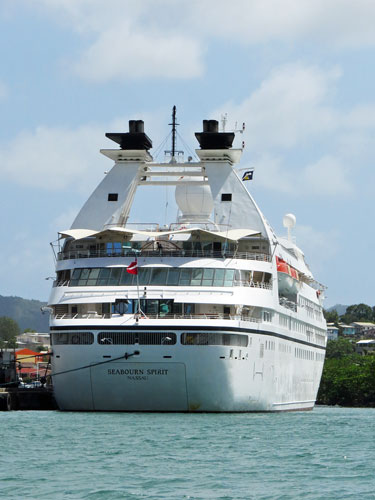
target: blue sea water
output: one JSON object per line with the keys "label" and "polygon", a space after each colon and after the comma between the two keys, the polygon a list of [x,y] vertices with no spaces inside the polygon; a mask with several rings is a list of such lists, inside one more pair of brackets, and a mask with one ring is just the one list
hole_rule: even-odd
{"label": "blue sea water", "polygon": [[314,411],[276,414],[173,414],[34,412],[0,412],[1,430],[0,459],[0,499],[83,499],[92,500],[139,499],[242,500],[247,499],[375,499],[375,409],[353,409],[317,407]]}

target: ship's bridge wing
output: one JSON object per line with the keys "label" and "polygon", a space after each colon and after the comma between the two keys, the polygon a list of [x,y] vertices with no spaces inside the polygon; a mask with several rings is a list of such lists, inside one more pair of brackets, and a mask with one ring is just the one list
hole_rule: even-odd
{"label": "ship's bridge wing", "polygon": [[246,237],[252,237],[262,235],[259,231],[244,229],[230,229],[226,231],[210,231],[197,227],[180,229],[171,231],[143,231],[132,229],[128,229],[121,227],[113,227],[100,231],[96,231],[88,229],[72,229],[59,232],[61,238],[70,237],[77,240],[89,237],[112,237],[116,235],[131,239],[139,237],[143,239],[150,239],[169,238],[179,242],[179,235],[184,236],[182,240],[186,239],[186,236],[205,241],[215,240],[224,241],[228,240],[234,242]]}

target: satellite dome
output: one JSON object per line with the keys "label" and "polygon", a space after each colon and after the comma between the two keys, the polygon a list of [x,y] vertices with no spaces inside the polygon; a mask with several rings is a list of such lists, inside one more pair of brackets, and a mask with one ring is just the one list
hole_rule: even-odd
{"label": "satellite dome", "polygon": [[176,186],[175,195],[176,202],[183,215],[178,220],[186,222],[207,222],[210,218],[214,205],[210,187],[209,185],[193,185],[192,183],[182,182]]}
{"label": "satellite dome", "polygon": [[288,213],[290,214],[286,214],[283,218],[283,226],[287,228],[289,230],[293,228],[296,224],[296,218],[294,214]]}

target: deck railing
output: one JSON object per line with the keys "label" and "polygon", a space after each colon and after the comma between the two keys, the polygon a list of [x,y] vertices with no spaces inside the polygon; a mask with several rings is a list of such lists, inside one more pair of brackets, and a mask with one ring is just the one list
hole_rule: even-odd
{"label": "deck railing", "polygon": [[213,258],[230,258],[248,260],[254,260],[267,262],[271,262],[271,255],[265,253],[243,252],[224,251],[202,250],[140,250],[136,251],[123,249],[122,251],[116,252],[84,250],[61,252],[57,253],[57,259],[62,260],[92,258],[125,257],[132,258],[136,255],[142,257],[170,257],[202,258],[206,257]]}
{"label": "deck railing", "polygon": [[[149,314],[142,316],[145,319],[158,319],[177,320],[184,319],[195,320],[199,319],[208,320],[238,320],[250,322],[260,323],[262,319],[246,315],[232,315],[216,313],[204,313],[200,314],[169,314],[165,315],[155,314]],[[66,313],[56,314],[53,318],[58,320],[73,319],[73,320],[80,319],[93,319],[97,320],[117,318],[123,315],[118,314],[101,314],[94,312],[89,312],[83,314],[73,313],[75,314]],[[130,317],[134,315],[126,315]]]}
{"label": "deck railing", "polygon": [[[267,282],[269,283],[263,282],[252,281],[238,280],[233,280],[233,287],[248,287],[259,288],[263,289],[272,290],[272,282]],[[55,280],[53,283],[53,287],[70,286],[70,280],[63,280],[59,281]],[[196,288],[200,285],[188,285],[189,288]],[[153,285],[148,284],[147,287],[149,288],[153,286],[161,287],[158,285]],[[130,286],[136,287],[136,283],[132,285],[126,285],[127,287]],[[163,285],[167,287],[173,285]],[[112,285],[115,286],[122,286],[120,285]],[[80,285],[83,286],[89,286],[87,285]],[[177,284],[172,286],[178,286]],[[79,285],[74,285],[77,286]]]}

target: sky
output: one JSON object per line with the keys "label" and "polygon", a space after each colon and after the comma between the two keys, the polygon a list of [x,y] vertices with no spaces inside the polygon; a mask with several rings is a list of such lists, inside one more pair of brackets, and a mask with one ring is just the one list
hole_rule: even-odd
{"label": "sky", "polygon": [[[374,240],[375,31],[375,2],[371,0],[178,0],[0,0],[0,183],[1,225],[0,294],[47,301],[54,274],[53,252],[49,243],[57,239],[57,232],[69,228],[77,212],[112,165],[98,150],[115,145],[104,134],[128,130],[128,119],[143,119],[155,151],[168,149],[163,142],[168,135],[172,106],[176,104],[179,127],[178,147],[190,155],[198,146],[193,132],[202,131],[202,120],[227,118],[227,131],[246,123],[245,133],[235,140],[246,141],[241,168],[254,167],[254,179],[245,184],[278,235],[284,235],[283,215],[293,213],[298,221],[293,233],[316,279],[327,286],[325,306],[360,303],[375,304],[373,289],[375,267],[372,263]],[[138,192],[131,221],[173,222],[176,214],[172,189]]]}

